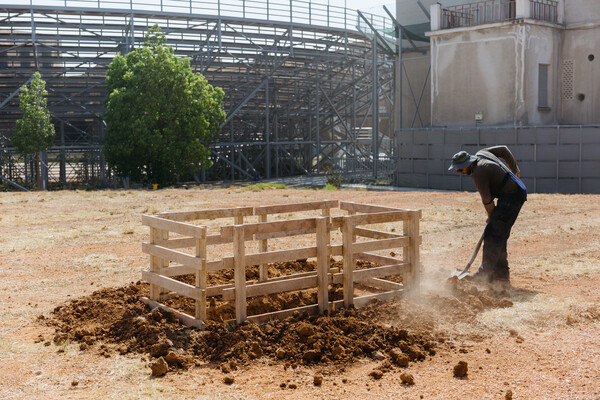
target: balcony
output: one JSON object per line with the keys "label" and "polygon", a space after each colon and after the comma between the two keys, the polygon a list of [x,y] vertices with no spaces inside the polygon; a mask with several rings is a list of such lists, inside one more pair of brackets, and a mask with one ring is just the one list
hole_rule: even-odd
{"label": "balcony", "polygon": [[458,27],[466,27],[499,22],[512,21],[521,18],[528,18],[558,24],[558,0],[487,0],[482,1],[453,6],[439,7],[439,26],[435,29],[433,22],[432,25],[432,30],[457,28]]}

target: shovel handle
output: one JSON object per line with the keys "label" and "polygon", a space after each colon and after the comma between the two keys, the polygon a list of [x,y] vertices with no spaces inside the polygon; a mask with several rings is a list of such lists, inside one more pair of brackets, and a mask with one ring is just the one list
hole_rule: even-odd
{"label": "shovel handle", "polygon": [[462,272],[463,273],[467,272],[471,266],[477,255],[483,242],[485,233],[485,229],[477,243],[475,248],[468,262]]}

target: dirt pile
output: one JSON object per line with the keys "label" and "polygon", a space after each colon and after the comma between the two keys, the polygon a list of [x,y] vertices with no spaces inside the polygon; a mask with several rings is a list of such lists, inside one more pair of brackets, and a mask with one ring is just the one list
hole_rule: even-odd
{"label": "dirt pile", "polygon": [[[109,358],[113,352],[147,354],[155,363],[154,368],[163,372],[208,362],[217,363],[226,374],[261,357],[290,365],[347,364],[362,358],[387,359],[398,367],[406,367],[411,362],[418,361],[435,354],[436,341],[431,334],[433,321],[419,304],[403,299],[395,302],[373,303],[359,311],[352,309],[314,316],[297,312],[283,320],[274,320],[260,325],[247,322],[237,327],[224,321],[234,317],[233,303],[211,300],[208,314],[210,319],[202,331],[183,326],[173,314],[158,308],[151,311],[140,299],[149,294],[149,284],[137,281],[125,287],[104,289],[56,307],[51,317],[46,322],[55,327],[54,342],[74,341],[80,343],[80,350],[95,350]],[[465,313],[471,315],[486,308],[511,305],[510,301],[495,299],[472,287],[459,287],[457,283],[452,287],[453,297],[431,297],[442,308],[448,306],[459,319]],[[248,304],[249,315],[316,303],[316,294],[309,290],[251,299]],[[292,265],[271,266],[276,271],[304,271],[314,267],[303,259]],[[170,299],[179,309],[193,313],[194,302],[178,299]],[[227,283],[233,276],[211,276],[212,284]],[[340,297],[340,291],[333,287],[330,294],[333,299]]]}

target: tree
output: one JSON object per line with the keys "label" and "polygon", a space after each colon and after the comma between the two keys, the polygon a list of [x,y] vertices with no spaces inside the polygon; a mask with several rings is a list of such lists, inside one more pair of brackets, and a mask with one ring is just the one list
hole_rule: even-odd
{"label": "tree", "polygon": [[173,49],[165,44],[166,39],[157,25],[150,29],[142,46],[124,57],[119,55],[113,60],[107,73],[107,99],[105,103],[107,110],[104,117],[107,127],[104,139],[104,152],[107,162],[120,177],[129,177],[136,182],[166,184],[172,183],[185,174],[194,175],[202,168],[210,167],[209,148],[215,141],[226,115],[221,104],[225,93],[220,88],[211,86],[201,74],[192,72],[189,59],[175,57]]}
{"label": "tree", "polygon": [[23,115],[22,119],[16,120],[15,133],[11,139],[18,152],[25,156],[34,154],[36,158],[38,182],[38,188],[41,188],[41,176],[39,170],[39,152],[46,150],[53,145],[55,134],[55,128],[51,121],[50,113],[47,107],[47,103],[45,86],[46,84],[39,72],[35,72],[29,86],[25,85],[21,87],[19,97],[20,104],[19,107]]}

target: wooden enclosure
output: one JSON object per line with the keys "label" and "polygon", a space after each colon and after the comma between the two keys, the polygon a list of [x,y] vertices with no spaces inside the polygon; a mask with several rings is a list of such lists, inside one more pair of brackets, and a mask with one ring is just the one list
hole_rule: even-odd
{"label": "wooden enclosure", "polygon": [[[170,212],[142,216],[142,223],[150,227],[150,241],[142,245],[142,250],[150,256],[150,270],[142,272],[142,279],[150,283],[150,297],[143,300],[152,308],[159,307],[170,309],[184,324],[201,328],[206,320],[208,298],[214,296],[235,302],[236,323],[248,320],[260,321],[288,316],[294,312],[323,313],[328,310],[351,306],[360,307],[368,304],[375,299],[384,300],[397,296],[408,290],[418,290],[420,277],[420,247],[419,223],[422,210],[410,210],[335,200],[303,203],[181,212]],[[317,304],[251,316],[247,316],[247,300],[251,297],[317,288]],[[269,278],[267,266],[271,263],[293,261],[300,259],[316,260],[316,270]],[[184,296],[195,300],[195,316],[170,308],[160,302],[174,296]],[[214,286],[207,286],[208,273],[227,269],[234,270],[234,283]],[[269,249],[271,241],[292,236],[304,237],[292,242],[309,244],[297,248]],[[328,298],[329,288],[335,284],[343,286],[343,300],[332,301]],[[246,268],[259,265],[259,279],[254,281],[246,281]],[[356,270],[356,260],[363,260],[375,263],[376,267]],[[355,285],[368,286],[372,293],[355,297]],[[195,286],[173,278],[190,274],[195,274]],[[342,258],[342,268],[330,268],[330,258]],[[402,274],[402,284],[383,278]],[[209,234],[208,225],[215,225],[217,219],[216,233]],[[229,245],[229,254],[223,255],[223,246],[219,245]],[[286,218],[301,213],[301,218]],[[402,224],[401,232],[394,225]],[[391,231],[380,230],[392,226]]]}

